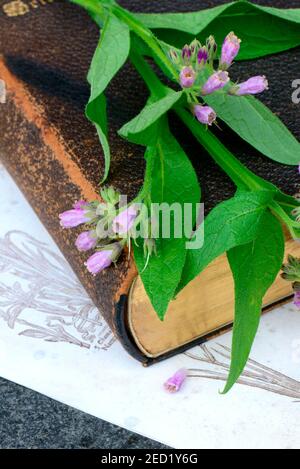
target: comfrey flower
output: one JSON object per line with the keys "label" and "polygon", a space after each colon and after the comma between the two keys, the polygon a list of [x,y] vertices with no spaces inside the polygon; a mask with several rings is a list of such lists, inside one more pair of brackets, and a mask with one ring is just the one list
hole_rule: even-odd
{"label": "comfrey flower", "polygon": [[180,73],[180,83],[183,89],[184,88],[191,88],[194,84],[196,79],[196,75],[195,71],[192,66],[187,66],[183,68]]}
{"label": "comfrey flower", "polygon": [[[118,259],[125,245],[129,243],[131,239],[135,239],[141,236],[137,228],[144,224],[150,223],[148,216],[148,210],[142,214],[140,212],[140,204],[136,203],[129,206],[122,206],[122,202],[125,198],[121,198],[120,194],[111,187],[101,189],[102,202],[98,201],[87,202],[83,200],[79,200],[74,204],[72,209],[59,215],[61,226],[68,228],[76,227],[82,224],[88,223],[90,229],[80,233],[75,242],[76,247],[79,251],[84,252],[94,249],[97,251],[89,258],[85,264],[90,273],[95,275],[107,268]],[[151,243],[146,237],[147,254],[148,256],[155,252],[155,241],[151,239]]]}
{"label": "comfrey flower", "polygon": [[205,125],[211,125],[216,119],[216,114],[213,109],[203,105],[204,96],[209,95],[221,90],[225,93],[236,96],[240,96],[260,93],[268,89],[268,82],[265,76],[255,76],[242,83],[225,87],[230,84],[230,79],[228,70],[239,53],[241,41],[232,31],[226,37],[222,46],[221,57],[219,63],[219,69],[216,71],[214,67],[217,54],[217,45],[214,36],[209,36],[204,46],[196,39],[189,45],[185,45],[180,53],[173,49],[169,51],[169,56],[175,67],[178,72],[178,81],[186,94],[188,104],[191,110],[200,122]]}
{"label": "comfrey flower", "polygon": [[59,215],[60,221],[61,226],[64,228],[73,228],[90,221],[87,210],[79,208],[75,209],[74,209],[67,211],[64,212]]}
{"label": "comfrey flower", "polygon": [[213,93],[225,87],[228,83],[230,79],[229,78],[228,72],[224,71],[218,71],[211,75],[203,87],[201,93],[203,95],[208,95]]}
{"label": "comfrey flower", "polygon": [[188,374],[186,369],[181,369],[178,371],[170,378],[164,383],[164,389],[170,393],[177,393],[181,388],[186,379]]}
{"label": "comfrey flower", "polygon": [[96,247],[97,243],[97,236],[95,231],[87,231],[82,233],[78,236],[78,237],[75,243],[76,246],[79,251],[88,251]]}
{"label": "comfrey flower", "polygon": [[112,245],[107,246],[105,250],[100,250],[102,251],[97,252],[90,257],[85,264],[88,270],[91,274],[96,275],[110,266],[114,262],[116,262],[122,251],[123,247],[121,244],[117,242]]}
{"label": "comfrey flower", "polygon": [[233,61],[239,53],[241,40],[232,32],[227,35],[227,36],[224,41],[221,54],[220,65],[220,69],[225,70],[226,70],[232,65]]}
{"label": "comfrey flower", "polygon": [[87,207],[88,205],[88,203],[87,202],[83,200],[78,200],[80,201],[75,202],[73,206],[74,209],[83,209]]}
{"label": "comfrey flower", "polygon": [[230,94],[238,96],[249,95],[255,95],[261,93],[266,90],[268,89],[268,81],[265,76],[255,76],[244,82],[240,84],[234,86],[229,92]]}
{"label": "comfrey flower", "polygon": [[200,123],[208,125],[212,125],[215,121],[217,117],[216,113],[215,112],[211,107],[207,106],[203,106],[199,104],[194,106],[193,111],[194,114]]}
{"label": "comfrey flower", "polygon": [[115,217],[112,223],[112,228],[115,234],[122,236],[128,233],[132,228],[135,222],[138,213],[136,207],[133,205],[126,209],[121,212],[120,214]]}

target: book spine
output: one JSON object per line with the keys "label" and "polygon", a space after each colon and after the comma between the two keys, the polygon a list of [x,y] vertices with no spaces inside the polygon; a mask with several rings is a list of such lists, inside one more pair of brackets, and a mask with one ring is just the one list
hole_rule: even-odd
{"label": "book spine", "polygon": [[129,353],[137,359],[143,362],[148,361],[137,348],[128,330],[126,322],[128,294],[132,283],[137,274],[134,262],[124,254],[117,267],[109,269],[96,277],[90,275],[84,265],[86,257],[75,248],[76,231],[62,229],[59,222],[59,214],[72,206],[77,199],[93,200],[99,198],[97,190],[84,176],[75,162],[72,154],[56,130],[47,123],[43,116],[43,109],[39,107],[26,88],[26,85],[12,74],[3,58],[0,58],[0,75],[6,86],[6,103],[1,105],[0,126],[1,137],[0,142],[1,160],[50,234],[57,244],[114,333]]}

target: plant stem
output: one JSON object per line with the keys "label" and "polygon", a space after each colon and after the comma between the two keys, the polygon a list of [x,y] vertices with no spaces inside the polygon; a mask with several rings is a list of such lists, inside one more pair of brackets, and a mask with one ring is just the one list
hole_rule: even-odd
{"label": "plant stem", "polygon": [[[199,142],[208,152],[212,156],[215,161],[229,176],[239,189],[244,190],[259,190],[268,188],[268,183],[255,175],[242,164],[219,140],[215,135],[203,126],[202,127],[188,111],[181,107],[177,107],[175,111],[180,118],[190,130],[195,137]],[[274,187],[270,184],[270,188],[274,189]]]}
{"label": "plant stem", "polygon": [[158,65],[167,70],[171,78],[176,80],[178,75],[177,71],[173,65],[168,59],[166,55],[162,49],[158,40],[154,35],[151,30],[147,28],[133,15],[128,11],[116,4],[111,7],[112,13],[117,17],[122,20],[128,25],[131,30],[135,32],[137,36],[141,38],[146,44],[154,53],[154,58],[158,60]]}

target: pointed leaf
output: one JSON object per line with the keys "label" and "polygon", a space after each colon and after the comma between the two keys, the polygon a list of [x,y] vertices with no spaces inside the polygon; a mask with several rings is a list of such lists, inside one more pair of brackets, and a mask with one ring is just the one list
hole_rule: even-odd
{"label": "pointed leaf", "polygon": [[155,143],[157,136],[157,129],[155,125],[161,117],[165,114],[179,101],[183,94],[183,91],[176,92],[171,89],[167,89],[167,93],[165,97],[147,104],[137,117],[126,124],[120,129],[119,134],[123,137],[135,143],[149,145]]}
{"label": "pointed leaf", "polygon": [[88,76],[88,80],[91,86],[91,94],[89,102],[86,108],[86,115],[95,125],[104,152],[105,162],[105,168],[103,181],[107,178],[110,164],[110,153],[107,132],[106,102],[103,93],[111,80],[123,65],[127,59],[130,48],[130,36],[128,27],[113,16],[109,16],[106,21],[102,31],[100,40],[94,55]]}
{"label": "pointed leaf", "polygon": [[264,190],[259,192],[244,192],[239,193],[233,198],[220,204],[211,211],[197,231],[194,240],[204,231],[204,245],[197,249],[192,249],[188,250],[185,264],[177,293],[202,272],[211,262],[224,253],[236,246],[247,244],[256,238],[262,216],[265,212],[267,206],[275,195],[270,192]]}
{"label": "pointed leaf", "polygon": [[214,108],[219,117],[241,137],[259,151],[273,160],[286,165],[298,165],[300,160],[300,144],[293,135],[278,117],[269,110],[266,106],[253,96],[247,96],[239,97],[217,92],[212,95],[205,97],[205,101]]}
{"label": "pointed leaf", "polygon": [[253,59],[297,47],[300,43],[300,9],[281,9],[257,5],[244,1],[238,1],[216,7],[195,12],[181,13],[151,14],[140,14],[139,18],[145,25],[154,30],[156,35],[162,40],[176,47],[180,47],[189,42],[196,36],[203,42],[210,34],[214,34],[218,43],[221,44],[225,36],[232,30],[242,39],[242,46],[237,60]]}
{"label": "pointed leaf", "polygon": [[229,377],[224,392],[228,392],[239,378],[248,360],[252,346],[259,324],[262,307],[263,299],[268,290],[273,283],[283,263],[285,242],[282,228],[280,223],[270,212],[266,212],[262,218],[256,239],[247,245],[235,247],[228,252],[228,258],[234,278],[235,284],[235,318],[233,334],[232,353],[231,367]]}
{"label": "pointed leaf", "polygon": [[[187,156],[169,130],[166,119],[162,119],[159,126],[160,132],[155,145],[147,150],[147,164],[152,166],[151,191],[151,201],[158,204],[165,203],[171,205],[178,202],[182,208],[184,203],[197,204],[200,200],[200,191],[198,181],[194,170]],[[173,228],[175,224],[175,218],[171,214],[171,237],[166,239],[161,238],[156,241],[157,255],[151,255],[148,266],[144,271],[145,259],[141,239],[138,247],[134,247],[135,260],[146,291],[156,312],[161,320],[165,317],[169,302],[173,299],[175,291],[180,279],[186,256],[185,244],[187,240],[185,236],[178,238],[174,237]]]}

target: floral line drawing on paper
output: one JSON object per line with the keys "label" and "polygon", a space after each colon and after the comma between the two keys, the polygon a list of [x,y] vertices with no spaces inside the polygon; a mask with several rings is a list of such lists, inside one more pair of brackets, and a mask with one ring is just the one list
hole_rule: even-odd
{"label": "floral line drawing on paper", "polygon": [[44,340],[48,342],[63,342],[89,349],[93,348],[107,350],[112,346],[115,340],[109,328],[65,259],[50,249],[46,244],[39,241],[28,234],[20,231],[11,231],[0,239],[0,318],[5,321],[9,328],[17,330],[19,335]]}
{"label": "floral line drawing on paper", "polygon": [[[237,383],[242,385],[267,391],[276,394],[294,399],[300,403],[300,382],[283,374],[252,359],[249,359],[244,371]],[[201,345],[196,349],[191,352],[185,352],[185,356],[200,364],[204,368],[188,368],[188,374],[189,378],[199,378],[226,382],[228,377],[230,366],[231,348],[220,344],[214,344],[209,347],[206,345]],[[199,354],[196,353],[199,349]]]}

